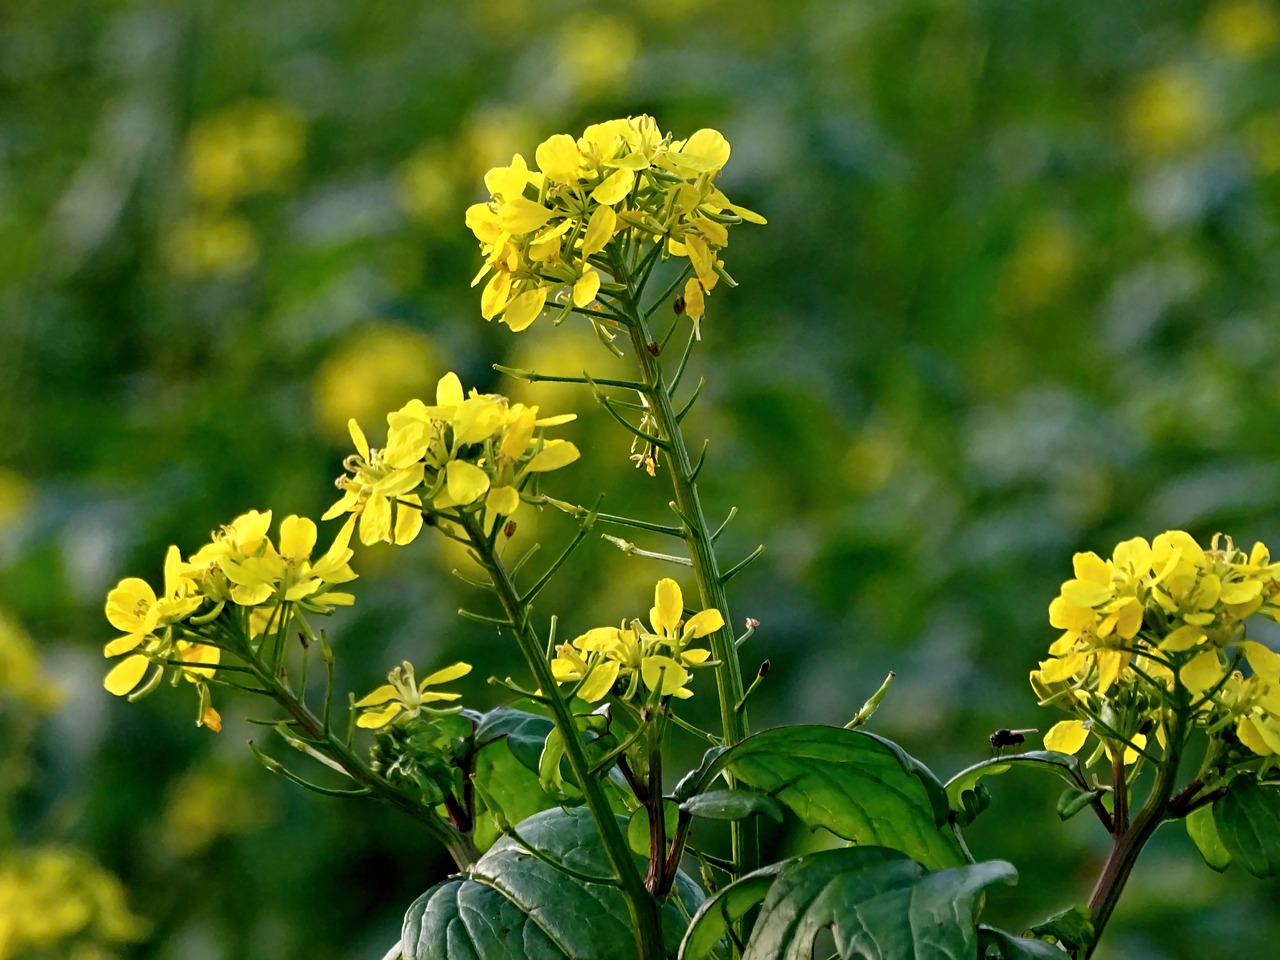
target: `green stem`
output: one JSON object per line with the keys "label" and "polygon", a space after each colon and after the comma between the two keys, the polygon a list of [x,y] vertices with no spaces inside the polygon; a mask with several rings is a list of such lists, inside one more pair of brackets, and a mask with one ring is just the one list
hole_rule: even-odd
{"label": "green stem", "polygon": [[[631,278],[614,256],[618,279],[625,279],[628,291],[618,302],[627,319],[633,350],[660,434],[667,446],[666,451],[677,511],[684,521],[684,535],[703,607],[720,610],[725,626],[709,638],[714,658],[720,662],[715,671],[724,744],[731,745],[746,738],[749,728],[747,713],[741,707],[744,691],[741,669],[732,632],[732,619],[724,583],[713,545],[712,532],[705,515],[695,479],[695,466],[677,416],[671,392],[663,379],[659,359],[650,352],[648,345],[655,342],[647,317],[639,307]],[[755,870],[759,862],[758,838],[754,824],[736,820],[731,825],[733,858],[741,875]]]}
{"label": "green stem", "polygon": [[1175,709],[1175,721],[1169,736],[1169,748],[1163,762],[1157,768],[1156,779],[1143,807],[1126,827],[1120,815],[1121,793],[1127,790],[1122,766],[1114,785],[1116,792],[1116,808],[1114,845],[1096,883],[1088,905],[1094,929],[1093,940],[1086,957],[1091,957],[1118,902],[1124,887],[1145,845],[1170,815],[1170,802],[1174,792],[1186,725],[1186,704],[1179,704]]}
{"label": "green stem", "polygon": [[460,869],[464,869],[475,863],[479,855],[469,836],[460,832],[414,798],[406,794],[372,770],[305,705],[269,665],[247,649],[247,643],[242,655],[271,696],[296,722],[300,730],[312,740],[324,744],[325,750],[356,783],[369,790],[370,794],[394,806],[422,824],[444,846]]}
{"label": "green stem", "polygon": [[638,935],[637,960],[655,960],[664,956],[660,916],[657,903],[646,889],[630,848],[598,780],[592,774],[591,766],[567,703],[556,693],[557,685],[539,639],[529,617],[529,611],[505,566],[493,550],[475,517],[463,514],[460,523],[489,575],[499,600],[512,625],[511,630],[537,684],[544,695],[565,747],[565,754],[599,830],[602,845],[627,902],[633,929]]}

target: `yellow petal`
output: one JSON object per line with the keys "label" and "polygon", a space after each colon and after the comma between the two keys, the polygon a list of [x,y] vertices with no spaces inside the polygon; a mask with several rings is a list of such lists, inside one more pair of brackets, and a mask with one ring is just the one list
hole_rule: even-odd
{"label": "yellow petal", "polygon": [[308,518],[295,516],[290,516],[281,522],[278,551],[281,556],[291,560],[304,560],[309,558],[317,539],[317,529],[315,523]]}
{"label": "yellow petal", "polygon": [[354,417],[348,421],[349,432],[358,452],[366,463],[370,460],[370,449],[366,438]]}
{"label": "yellow petal", "polygon": [[355,707],[363,707],[372,706],[384,703],[396,698],[398,694],[394,686],[390,684],[383,684],[370,693],[355,702]]}
{"label": "yellow petal", "polygon": [[1081,720],[1072,720],[1058,721],[1044,736],[1044,745],[1047,750],[1073,755],[1079,751],[1087,739],[1089,732]]}
{"label": "yellow petal", "polygon": [[398,702],[393,702],[380,709],[366,711],[357,718],[357,727],[369,729],[377,729],[386,725],[401,712],[403,706]]}
{"label": "yellow petal", "polygon": [[524,330],[537,319],[545,305],[547,294],[547,287],[537,287],[521,294],[510,302],[501,317],[502,322],[506,323],[512,331],[517,332]]}
{"label": "yellow petal", "polygon": [[104,680],[104,686],[107,691],[118,696],[124,696],[133,691],[145,674],[150,664],[147,658],[141,655],[135,655],[127,658],[113,668],[106,676]]}
{"label": "yellow petal", "polygon": [[446,683],[466,675],[471,672],[473,666],[464,662],[458,662],[448,667],[435,671],[420,682],[419,686],[420,692],[428,687]]}
{"label": "yellow petal", "polygon": [[197,722],[197,726],[203,726],[207,727],[214,732],[221,732],[222,728],[222,721],[219,713],[211,704],[205,708]]}
{"label": "yellow petal", "polygon": [[490,478],[482,469],[466,461],[452,460],[446,466],[446,480],[448,492],[456,504],[464,506],[474,502],[486,493],[490,485]]}
{"label": "yellow petal", "polygon": [[581,254],[584,260],[593,254],[603,250],[616,231],[618,218],[614,210],[609,206],[600,206],[592,215],[584,232],[581,249]]}
{"label": "yellow petal", "polygon": [[1064,681],[1074,677],[1085,659],[1084,655],[1075,650],[1066,656],[1041,662],[1040,679],[1046,684]]}
{"label": "yellow petal", "polygon": [[441,407],[456,407],[464,401],[464,392],[459,378],[455,372],[449,372],[438,381],[436,392],[436,404]]}
{"label": "yellow petal", "polygon": [[549,138],[537,147],[535,154],[535,160],[539,168],[549,179],[558,183],[571,183],[577,181],[582,158],[575,139],[567,134],[558,134]]}
{"label": "yellow petal", "polygon": [[577,692],[577,696],[586,702],[593,703],[603,698],[612,688],[617,678],[621,666],[616,660],[605,660],[592,669],[587,678]]}
{"label": "yellow petal", "polygon": [[1140,755],[1138,749],[1145,748],[1147,741],[1147,736],[1142,733],[1135,733],[1132,738],[1133,747],[1126,747],[1123,756],[1122,761],[1125,766],[1130,765],[1135,762]]}
{"label": "yellow petal", "polygon": [[380,542],[389,542],[391,538],[391,503],[387,497],[375,494],[368,498],[361,516],[359,527],[360,541],[367,546]]}
{"label": "yellow petal", "polygon": [[690,277],[686,283],[683,294],[684,304],[684,311],[695,323],[701,320],[705,313],[705,302],[702,284],[697,277]]}
{"label": "yellow petal", "polygon": [[137,648],[147,635],[143,633],[136,633],[120,637],[106,644],[104,651],[104,657],[113,657]]}
{"label": "yellow petal", "polygon": [[1223,678],[1224,670],[1216,650],[1205,650],[1194,657],[1179,669],[1179,679],[1193,693],[1198,694],[1211,688]]}
{"label": "yellow petal", "polygon": [[486,510],[498,515],[508,516],[514,513],[519,506],[520,502],[519,494],[515,487],[504,486],[491,489],[486,499]]}
{"label": "yellow petal", "polygon": [[1114,597],[1114,588],[1109,584],[1101,584],[1088,579],[1077,578],[1063,583],[1061,589],[1061,596],[1068,604],[1078,607],[1095,607]]}
{"label": "yellow petal", "polygon": [[664,656],[649,656],[642,661],[641,672],[645,685],[651,690],[657,690],[661,696],[670,696],[682,688],[690,677],[689,672],[672,658]]}
{"label": "yellow petal", "polygon": [[600,274],[595,270],[589,267],[584,270],[583,275],[574,283],[572,296],[574,305],[580,308],[586,308],[596,297],[600,287]]}
{"label": "yellow petal", "polygon": [[553,215],[553,211],[530,199],[523,197],[517,197],[501,204],[498,210],[498,223],[504,231],[511,234],[524,234],[539,230]]}
{"label": "yellow petal", "polygon": [[1233,605],[1247,603],[1258,597],[1262,590],[1262,583],[1258,580],[1246,580],[1224,584],[1221,589],[1220,598],[1223,603]]}
{"label": "yellow petal", "polygon": [[683,633],[687,637],[700,638],[719,630],[724,626],[723,617],[719,610],[714,609],[702,610],[690,618],[685,625]]}
{"label": "yellow petal", "polygon": [[680,151],[681,159],[687,162],[696,158],[704,163],[704,170],[719,170],[728,162],[731,146],[720,132],[709,128],[704,128],[695,132],[684,144]]}
{"label": "yellow petal", "polygon": [[1205,631],[1199,627],[1194,625],[1184,624],[1167,635],[1159,644],[1160,649],[1171,652],[1179,652],[1189,650],[1201,643],[1206,637]]}
{"label": "yellow petal", "polygon": [[[394,545],[405,545],[415,540],[423,527],[424,521],[422,511],[404,503],[397,503],[393,537]],[[400,499],[420,506],[421,501],[419,496],[415,494],[411,494],[401,497]]]}
{"label": "yellow petal", "polygon": [[580,454],[575,445],[570,442],[556,439],[547,441],[541,451],[530,460],[525,469],[532,472],[543,472],[561,468],[577,460]]}
{"label": "yellow petal", "polygon": [[611,206],[623,200],[630,192],[635,181],[635,172],[625,169],[617,169],[590,193],[590,199],[598,203]]}
{"label": "yellow petal", "polygon": [[683,616],[683,601],[681,588],[673,579],[665,578],[657,583],[655,590],[655,603],[650,613],[650,620],[655,632],[661,635],[673,632],[678,626]]}
{"label": "yellow petal", "polygon": [[151,586],[144,580],[135,577],[123,579],[108,593],[105,609],[107,620],[116,628],[127,633],[139,631],[148,632],[155,623],[155,615],[152,611],[157,599]]}
{"label": "yellow petal", "polygon": [[1259,756],[1268,756],[1276,752],[1267,738],[1262,735],[1263,726],[1250,717],[1241,717],[1237,724],[1236,733],[1241,742],[1249,749]]}

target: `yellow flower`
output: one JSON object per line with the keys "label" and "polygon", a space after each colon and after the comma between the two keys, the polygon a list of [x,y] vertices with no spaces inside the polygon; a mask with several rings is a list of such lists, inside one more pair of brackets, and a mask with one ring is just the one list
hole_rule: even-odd
{"label": "yellow flower", "polygon": [[760,215],[731,203],[713,182],[730,155],[729,144],[719,132],[704,128],[681,142],[662,136],[653,118],[644,116],[590,125],[578,139],[556,133],[538,146],[534,156],[540,172],[532,173],[518,153],[509,166],[492,168],[485,177],[491,200],[468,208],[465,220],[480,244],[484,262],[472,285],[488,279],[481,295],[481,314],[487,319],[501,318],[514,332],[527,328],[551,305],[563,317],[574,310],[587,311],[597,298],[613,296],[600,271],[610,272],[612,281],[621,282],[609,258],[600,256],[618,235],[629,235],[639,242],[663,244],[665,254],[688,258],[700,288],[686,291],[687,311],[696,324],[702,317],[702,296],[716,285],[724,269],[718,253],[728,244],[728,225],[743,221],[765,223]]}
{"label": "yellow flower", "polygon": [[432,673],[419,682],[415,681],[413,665],[406,661],[389,673],[388,682],[355,702],[355,706],[362,711],[356,722],[360,728],[379,729],[397,720],[417,718],[421,713],[441,714],[457,712],[461,707],[447,708],[434,707],[429,704],[458,700],[460,694],[429,690],[430,687],[452,681],[468,674],[472,668],[468,663],[460,662]]}
{"label": "yellow flower", "polygon": [[557,683],[577,683],[576,696],[588,702],[597,702],[613,690],[618,682],[626,685],[620,696],[624,699],[635,698],[641,686],[660,697],[688,698],[693,694],[686,686],[691,677],[690,667],[710,666],[710,652],[702,648],[689,648],[690,643],[722,628],[725,622],[717,609],[704,610],[685,621],[683,617],[683,599],[679,585],[672,579],[662,579],[655,588],[655,601],[650,613],[651,632],[644,629],[639,620],[632,620],[630,628],[601,627],[590,630],[569,643],[559,645],[551,665]]}
{"label": "yellow flower", "polygon": [[467,396],[457,376],[451,372],[438,381],[434,406],[415,399],[388,415],[388,442],[385,450],[372,450],[353,420],[351,431],[359,452],[344,463],[350,473],[337,480],[345,495],[323,515],[327,520],[346,512],[360,514],[361,539],[366,545],[380,540],[402,544],[414,539],[422,526],[422,509],[441,511],[484,509],[486,533],[491,531],[498,518],[516,512],[521,493],[534,475],[561,468],[579,458],[577,446],[565,440],[544,438],[542,430],[574,420],[573,414],[539,418],[538,408],[509,403],[504,396],[481,394],[473,388]]}

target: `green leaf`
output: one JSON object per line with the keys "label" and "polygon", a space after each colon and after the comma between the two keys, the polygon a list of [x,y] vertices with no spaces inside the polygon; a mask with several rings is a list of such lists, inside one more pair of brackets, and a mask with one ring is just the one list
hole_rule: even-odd
{"label": "green leaf", "polygon": [[1255,777],[1241,776],[1231,781],[1226,793],[1212,804],[1213,820],[1223,846],[1233,859],[1255,877],[1264,878],[1280,875],[1280,783],[1259,784]]}
{"label": "green leaf", "polygon": [[958,773],[948,781],[945,788],[949,806],[958,824],[967,827],[987,805],[979,790],[981,778],[1005,773],[1016,764],[1025,764],[1034,769],[1040,769],[1058,774],[1074,787],[1083,789],[1086,784],[1078,757],[1052,751],[1029,751],[1019,754],[982,761]]}
{"label": "green leaf", "polygon": [[830,928],[840,957],[846,960],[899,960],[910,957],[969,958],[977,956],[978,937],[975,922],[985,888],[995,883],[1015,883],[1016,873],[1010,864],[994,861],[931,872],[902,853],[882,847],[851,847],[819,852],[787,860],[751,874],[723,889],[703,905],[691,924],[680,952],[681,960],[703,960],[740,917],[758,903],[760,912],[741,960],[800,960],[812,957],[815,940],[822,931]]}
{"label": "green leaf", "polygon": [[477,751],[472,776],[476,783],[474,844],[482,851],[487,850],[502,834],[490,813],[490,800],[508,823],[517,823],[541,811],[557,806],[557,801],[542,790],[537,775],[518,759],[510,748],[510,739],[502,739],[489,742]]}
{"label": "green leaf", "polygon": [[1084,790],[1074,786],[1070,786],[1060,795],[1056,805],[1056,811],[1060,819],[1065,822],[1073,817],[1082,810],[1090,806],[1103,793],[1100,789]]}
{"label": "green leaf", "polygon": [[699,768],[677,786],[677,799],[684,802],[707,790],[721,772],[785,803],[808,827],[822,827],[855,844],[895,848],[930,867],[954,866],[967,861],[948,825],[947,797],[940,784],[928,769],[892,742],[860,730],[808,725],[775,728],[758,733],[719,753],[709,751]]}
{"label": "green leaf", "polygon": [[776,799],[760,792],[740,789],[716,789],[699,794],[679,804],[679,809],[695,817],[719,820],[738,820],[754,814],[763,814],[782,822],[782,808]]}
{"label": "green leaf", "polygon": [[978,929],[980,949],[979,957],[997,960],[1065,960],[1069,956],[1064,951],[1042,940],[1032,938],[1016,937],[998,929],[980,925]]}
{"label": "green leaf", "polygon": [[[634,853],[647,859],[650,855],[649,815],[647,807],[640,806],[629,817],[627,827],[628,844]],[[676,830],[679,810],[671,800],[663,799],[664,833],[668,843]]]}
{"label": "green leaf", "polygon": [[537,771],[538,763],[547,737],[554,725],[549,718],[509,707],[499,707],[483,715],[474,733],[475,745],[479,747],[499,739],[505,739],[512,754],[529,770]]}
{"label": "green leaf", "polygon": [[1031,927],[1030,932],[1042,937],[1052,937],[1064,946],[1072,956],[1086,956],[1094,941],[1094,929],[1090,913],[1087,908],[1077,905],[1064,910]]}
{"label": "green leaf", "polygon": [[1218,872],[1224,872],[1232,860],[1231,855],[1223,844],[1218,832],[1213,813],[1213,805],[1209,804],[1198,808],[1185,817],[1185,827],[1188,835],[1209,867]]}
{"label": "green leaf", "polygon": [[[410,906],[404,921],[401,941],[404,960],[585,960],[635,960],[636,946],[624,897],[616,886],[583,878],[610,878],[610,865],[599,843],[596,826],[585,808],[544,810],[518,825],[518,833],[546,860],[534,856],[514,838],[502,837],[475,865],[467,878],[454,878],[431,888]],[[668,954],[672,954],[686,926],[686,918],[704,900],[701,892],[687,875],[680,873],[672,895],[663,906],[664,937]],[[545,861],[562,864],[571,874]]]}

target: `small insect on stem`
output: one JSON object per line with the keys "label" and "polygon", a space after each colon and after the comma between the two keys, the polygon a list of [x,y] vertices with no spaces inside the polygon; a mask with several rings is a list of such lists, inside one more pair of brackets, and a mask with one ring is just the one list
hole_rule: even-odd
{"label": "small insect on stem", "polygon": [[649,341],[646,345],[646,349],[651,355],[656,357],[660,355],[661,351],[660,345],[654,341]]}
{"label": "small insect on stem", "polygon": [[988,738],[997,758],[1002,755],[1003,748],[1017,746],[1025,743],[1025,734],[1037,732],[1037,728],[1020,728],[1016,729],[1000,728],[992,733]]}

